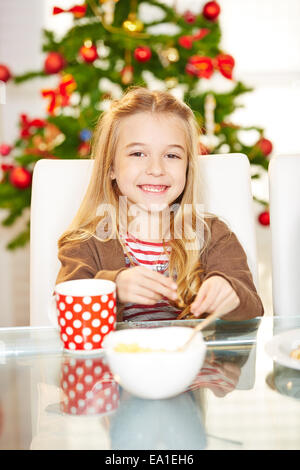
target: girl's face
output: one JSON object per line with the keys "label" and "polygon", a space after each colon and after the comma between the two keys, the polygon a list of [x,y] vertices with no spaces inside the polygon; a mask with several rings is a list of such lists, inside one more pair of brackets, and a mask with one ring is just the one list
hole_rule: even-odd
{"label": "girl's face", "polygon": [[116,180],[119,189],[123,196],[127,196],[129,203],[134,203],[147,210],[162,210],[175,201],[183,191],[186,183],[187,155],[185,135],[181,118],[167,114],[158,115],[145,112],[140,112],[120,121],[119,133],[115,156],[111,173],[111,178]]}

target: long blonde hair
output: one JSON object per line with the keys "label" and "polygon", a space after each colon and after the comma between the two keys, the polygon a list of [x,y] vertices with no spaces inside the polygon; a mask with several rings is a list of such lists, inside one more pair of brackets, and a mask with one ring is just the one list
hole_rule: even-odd
{"label": "long blonde hair", "polygon": [[[180,118],[185,132],[188,161],[185,187],[183,192],[176,202],[180,204],[180,208],[191,207],[190,227],[184,230],[184,234],[182,238],[173,237],[167,242],[171,248],[169,263],[169,276],[176,276],[178,300],[174,304],[183,310],[181,317],[186,316],[190,305],[198,291],[201,283],[201,275],[203,271],[200,261],[200,256],[209,241],[210,233],[203,214],[196,213],[196,206],[201,207],[201,184],[197,161],[198,157],[198,143],[200,131],[192,110],[182,101],[174,97],[171,93],[160,91],[151,91],[142,87],[131,87],[126,91],[121,99],[113,101],[108,111],[102,113],[95,128],[92,145],[92,157],[95,161],[90,182],[86,194],[76,215],[68,229],[59,239],[58,246],[63,246],[66,242],[70,243],[86,240],[93,236],[97,238],[97,227],[102,218],[97,215],[97,209],[102,205],[115,208],[117,217],[113,217],[111,221],[111,236],[102,241],[117,237],[120,241],[118,222],[118,201],[121,194],[115,182],[110,176],[117,145],[119,124],[122,119],[137,113],[146,112],[176,116]],[[182,223],[182,211],[179,210],[170,217],[171,233],[174,233],[175,228]],[[191,233],[195,233],[195,227],[200,222],[202,227],[200,240],[191,241]]]}

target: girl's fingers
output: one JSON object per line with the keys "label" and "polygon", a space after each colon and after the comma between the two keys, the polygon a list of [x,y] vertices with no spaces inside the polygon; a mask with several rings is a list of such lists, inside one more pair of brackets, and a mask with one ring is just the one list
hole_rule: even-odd
{"label": "girl's fingers", "polygon": [[177,286],[172,279],[165,276],[159,273],[149,270],[145,268],[145,271],[137,283],[142,287],[146,288],[151,291],[156,293],[163,297],[169,298],[171,300],[177,300],[177,295],[176,290]]}
{"label": "girl's fingers", "polygon": [[214,300],[214,297],[209,293],[201,303],[200,306],[196,307],[193,308],[192,313],[197,317],[205,313],[212,313],[211,308],[211,306]]}
{"label": "girl's fingers", "polygon": [[150,297],[145,297],[141,295],[135,294],[132,298],[131,303],[135,303],[139,305],[153,305],[158,301],[148,298]]}
{"label": "girl's fingers", "polygon": [[168,288],[173,290],[176,291],[177,287],[177,285],[172,278],[166,276],[161,273],[147,269],[148,268],[143,268],[143,273],[145,278],[151,279],[156,282],[163,285]]}
{"label": "girl's fingers", "polygon": [[239,300],[235,292],[232,288],[228,281],[219,276],[213,276],[202,283],[197,296],[191,307],[191,312],[197,317],[204,313],[212,313],[216,312],[220,313],[220,316],[227,313],[237,307],[239,303]]}
{"label": "girl's fingers", "polygon": [[133,296],[138,295],[148,299],[154,302],[161,300],[161,295],[154,291],[145,287],[142,285],[137,285],[135,289],[132,293]]}
{"label": "girl's fingers", "polygon": [[116,281],[117,283],[117,295],[121,302],[138,302],[137,297],[138,295],[139,301],[143,299],[144,303],[153,304],[164,297],[173,300],[177,300],[177,291],[176,293],[177,286],[172,279],[143,267],[135,267],[135,268],[124,270],[119,274]]}
{"label": "girl's fingers", "polygon": [[[226,291],[222,291],[216,299],[212,301],[208,308],[208,310],[204,310],[208,313],[213,313],[217,312],[219,317],[221,317],[233,310],[238,306],[239,302],[238,298],[236,297],[235,293],[229,293]],[[203,313],[205,312],[200,312]]]}
{"label": "girl's fingers", "polygon": [[208,308],[209,309],[212,303],[215,299],[215,290],[213,286],[209,283],[204,282],[201,286],[199,290],[195,300],[194,301],[191,305],[191,312],[196,316],[198,316],[202,314],[202,313],[209,312]]}
{"label": "girl's fingers", "polygon": [[227,305],[230,298],[230,293],[229,295],[227,291],[221,290],[217,296],[215,297],[210,306],[210,312],[208,313],[212,313],[218,311],[221,315],[225,309],[226,310]]}
{"label": "girl's fingers", "polygon": [[209,286],[205,283],[204,282],[201,286],[195,299],[191,306],[195,307],[195,308],[199,306],[202,303],[206,296],[209,290]]}
{"label": "girl's fingers", "polygon": [[172,300],[176,300],[177,296],[176,291],[164,285],[156,280],[151,279],[147,278],[148,279],[140,279],[139,283],[139,287],[141,287],[146,291],[147,291],[152,294],[156,294],[156,295],[159,299],[163,297],[164,297],[168,298]]}

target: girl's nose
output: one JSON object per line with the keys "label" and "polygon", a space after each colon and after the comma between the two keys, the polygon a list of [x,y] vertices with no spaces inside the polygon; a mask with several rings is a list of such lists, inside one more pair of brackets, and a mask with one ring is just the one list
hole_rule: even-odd
{"label": "girl's nose", "polygon": [[156,176],[159,176],[165,173],[164,168],[163,162],[159,159],[153,158],[149,158],[148,163],[146,169],[146,173],[149,174]]}

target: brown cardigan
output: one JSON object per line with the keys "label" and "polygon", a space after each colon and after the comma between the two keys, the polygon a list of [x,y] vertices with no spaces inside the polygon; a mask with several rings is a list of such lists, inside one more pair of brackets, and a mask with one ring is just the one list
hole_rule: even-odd
{"label": "brown cardigan", "polygon": [[[247,263],[246,255],[235,234],[231,232],[225,223],[215,217],[206,219],[211,231],[211,239],[207,248],[200,258],[204,269],[203,281],[214,275],[222,276],[229,282],[237,294],[240,300],[239,306],[224,317],[228,320],[244,320],[263,315],[264,309],[253,282],[252,276]],[[56,283],[71,280],[89,278],[115,280],[120,271],[126,268],[123,250],[118,240],[114,239],[106,242],[102,242],[93,237],[85,241],[66,244],[59,250],[58,256],[61,263],[61,268],[57,277]],[[117,320],[122,321],[123,304],[118,304],[118,311]]]}

